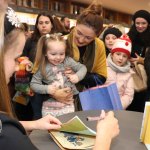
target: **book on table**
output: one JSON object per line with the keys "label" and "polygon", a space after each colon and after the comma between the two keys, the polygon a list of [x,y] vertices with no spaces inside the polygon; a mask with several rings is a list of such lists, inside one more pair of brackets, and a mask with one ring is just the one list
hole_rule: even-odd
{"label": "book on table", "polygon": [[150,102],[146,102],[144,112],[142,124],[140,138],[141,142],[143,142],[147,148],[149,150],[150,150]]}
{"label": "book on table", "polygon": [[94,145],[95,140],[96,132],[88,127],[82,122],[78,116],[76,116],[67,122],[62,124],[62,126],[60,130],[58,131],[49,131],[50,134],[53,139],[58,145],[62,150],[66,150],[73,149],[77,150],[80,149],[88,149],[93,147]]}

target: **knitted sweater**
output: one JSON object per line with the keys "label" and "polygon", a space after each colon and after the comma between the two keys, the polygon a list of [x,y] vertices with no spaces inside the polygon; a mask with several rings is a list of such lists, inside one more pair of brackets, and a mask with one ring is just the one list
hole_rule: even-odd
{"label": "knitted sweater", "polygon": [[[65,71],[65,67],[70,67],[77,75],[80,81],[81,80],[84,78],[84,77],[87,71],[86,67],[82,64],[73,60],[72,58],[68,57],[66,57],[63,63],[60,64],[56,66],[54,66],[51,64],[47,64],[46,67],[46,80],[42,75],[40,69],[34,74],[32,79],[31,82],[31,88],[36,92],[42,94],[48,94],[48,85],[54,86],[59,88],[70,87],[72,90],[74,95],[76,95],[79,93],[74,84],[69,81],[63,72]],[[54,116],[57,116],[68,113],[73,112],[74,110],[73,98],[71,99],[72,101],[72,103],[68,104],[57,101],[54,98],[50,97],[49,99],[44,102],[43,101],[42,111],[42,115],[45,116],[45,115],[50,114]]]}

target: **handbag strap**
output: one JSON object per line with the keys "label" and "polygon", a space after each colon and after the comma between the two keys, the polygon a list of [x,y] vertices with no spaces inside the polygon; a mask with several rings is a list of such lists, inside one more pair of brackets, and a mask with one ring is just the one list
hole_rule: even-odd
{"label": "handbag strap", "polygon": [[99,76],[94,75],[94,79],[96,83],[96,86],[98,86],[98,82],[102,85],[103,84],[101,80],[97,77]]}

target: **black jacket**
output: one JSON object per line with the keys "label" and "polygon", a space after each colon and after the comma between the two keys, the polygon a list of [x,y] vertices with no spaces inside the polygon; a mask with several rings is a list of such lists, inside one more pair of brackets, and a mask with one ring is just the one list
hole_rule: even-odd
{"label": "black jacket", "polygon": [[37,49],[37,43],[38,41],[33,40],[30,38],[28,39],[26,40],[28,41],[26,41],[22,56],[27,56],[28,57],[30,61],[34,63],[35,58]]}
{"label": "black jacket", "polygon": [[25,130],[21,124],[16,120],[14,120],[9,117],[8,116],[1,113],[0,114],[0,149],[5,150],[37,150],[37,149],[32,143],[26,134]]}
{"label": "black jacket", "polygon": [[144,65],[147,76],[147,83],[149,90],[150,88],[150,46],[146,51],[146,53],[144,61]]}

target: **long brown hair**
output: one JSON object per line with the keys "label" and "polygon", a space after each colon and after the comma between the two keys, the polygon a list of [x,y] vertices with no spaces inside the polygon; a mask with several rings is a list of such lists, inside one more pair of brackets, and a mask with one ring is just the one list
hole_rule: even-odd
{"label": "long brown hair", "polygon": [[19,33],[23,31],[24,30],[23,26],[20,26],[20,29],[18,29],[14,27],[14,29],[4,37],[4,24],[5,12],[1,12],[0,17],[0,31],[2,31],[2,33],[0,33],[0,37],[3,37],[1,38],[0,51],[0,79],[1,83],[0,94],[0,111],[7,114],[12,117],[14,116],[11,103],[8,87],[6,80],[4,59],[5,53],[6,53],[8,48],[10,47],[14,47],[14,51],[15,49],[15,43],[17,46],[19,38],[17,38]]}
{"label": "long brown hair", "polygon": [[4,22],[5,12],[1,12],[0,16],[0,20],[1,24],[0,25],[0,32],[1,30],[0,35],[1,39],[0,50],[0,78],[1,82],[0,95],[0,111],[3,112],[7,113],[11,116],[13,116],[12,114],[12,110],[10,102],[10,99],[8,87],[6,81],[4,66],[4,56],[5,52],[4,41]]}
{"label": "long brown hair", "polygon": [[50,32],[50,33],[54,33],[55,29],[55,27],[53,19],[51,15],[45,12],[41,12],[43,13],[39,13],[36,19],[35,28],[32,36],[32,40],[34,41],[38,41],[41,36],[38,28],[39,19],[41,16],[48,17],[53,27],[52,28]]}
{"label": "long brown hair", "polygon": [[77,24],[83,24],[87,26],[92,28],[95,32],[97,36],[99,35],[103,27],[103,19],[101,15],[102,15],[102,6],[98,1],[94,1],[90,6],[81,13],[77,19]]}

